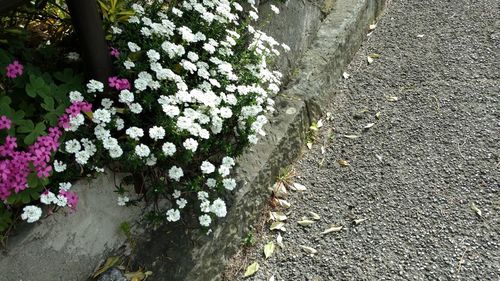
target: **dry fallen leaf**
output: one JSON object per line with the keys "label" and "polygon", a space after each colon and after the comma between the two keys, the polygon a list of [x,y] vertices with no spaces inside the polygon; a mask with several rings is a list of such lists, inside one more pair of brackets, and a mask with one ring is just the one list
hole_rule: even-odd
{"label": "dry fallen leaf", "polygon": [[360,137],[357,135],[342,135],[346,138],[351,139],[356,139]]}
{"label": "dry fallen leaf", "polygon": [[380,119],[381,115],[381,112],[377,112],[375,115],[376,118],[379,119]]}
{"label": "dry fallen leaf", "polygon": [[378,59],[382,56],[381,55],[376,53],[372,53],[367,56],[373,59]]}
{"label": "dry fallen leaf", "polygon": [[298,224],[302,226],[308,226],[314,223],[316,223],[312,220],[305,219],[303,220],[298,221]]}
{"label": "dry fallen leaf", "polygon": [[368,124],[364,126],[365,131],[366,130],[369,129],[375,125],[375,123],[368,123]]}
{"label": "dry fallen leaf", "polygon": [[298,246],[300,247],[305,251],[310,254],[316,254],[317,252],[317,250],[311,247],[300,245]]}
{"label": "dry fallen leaf", "polygon": [[343,72],[343,78],[345,79],[349,79],[350,77],[350,76],[347,72]]}
{"label": "dry fallen leaf", "polygon": [[343,226],[331,226],[331,227],[322,232],[321,234],[327,234],[333,232],[337,232],[341,230],[342,230]]}
{"label": "dry fallen leaf", "polygon": [[357,226],[358,225],[365,221],[366,219],[367,218],[364,218],[360,219],[355,219],[354,222]]}
{"label": "dry fallen leaf", "polygon": [[259,270],[259,266],[258,262],[255,262],[248,266],[244,274],[244,277],[248,277],[253,275]]}
{"label": "dry fallen leaf", "polygon": [[341,159],[337,160],[338,164],[342,167],[346,167],[350,165],[348,161],[346,160]]}
{"label": "dry fallen leaf", "polygon": [[316,126],[318,129],[322,127],[323,127],[323,120],[321,119],[317,122]]}
{"label": "dry fallen leaf", "polygon": [[474,202],[471,202],[470,205],[471,210],[472,210],[480,217],[482,217],[482,211],[478,208]]}
{"label": "dry fallen leaf", "polygon": [[299,183],[293,183],[290,187],[291,190],[296,191],[304,191],[308,189],[303,185]]}
{"label": "dry fallen leaf", "polygon": [[395,102],[399,100],[399,98],[395,96],[389,96],[387,97],[386,97],[389,102]]}
{"label": "dry fallen leaf", "polygon": [[121,259],[119,256],[114,256],[107,258],[107,259],[104,265],[97,270],[93,275],[94,278],[105,272],[112,267],[120,263]]}
{"label": "dry fallen leaf", "polygon": [[272,242],[267,243],[264,247],[264,255],[266,259],[270,257],[273,253],[275,249],[275,245],[274,242],[270,241]]}
{"label": "dry fallen leaf", "polygon": [[415,37],[419,38],[423,38],[425,35],[423,34],[419,34]]}
{"label": "dry fallen leaf", "polygon": [[312,142],[307,142],[307,144],[306,145],[309,150],[311,150],[313,145]]}
{"label": "dry fallen leaf", "polygon": [[373,63],[374,59],[372,57],[368,56],[367,55],[367,60],[368,64],[369,64]]}
{"label": "dry fallen leaf", "polygon": [[274,195],[278,198],[283,198],[287,196],[288,194],[287,190],[283,182],[279,181],[275,183],[273,187],[273,191]]}
{"label": "dry fallen leaf", "polygon": [[369,26],[369,31],[373,31],[377,26],[377,24],[375,23],[370,25]]}
{"label": "dry fallen leaf", "polygon": [[320,150],[322,155],[324,155],[326,152],[325,147],[323,146],[321,146]]}
{"label": "dry fallen leaf", "polygon": [[320,218],[321,218],[319,214],[315,213],[315,212],[310,211],[308,212],[312,219],[315,220],[320,220]]}
{"label": "dry fallen leaf", "polygon": [[287,201],[282,199],[278,199],[278,204],[282,207],[286,209],[291,207],[291,204]]}
{"label": "dry fallen leaf", "polygon": [[281,235],[281,233],[278,233],[277,237],[276,238],[277,245],[281,247],[282,248],[284,248],[283,239]]}
{"label": "dry fallen leaf", "polygon": [[283,221],[287,220],[287,217],[284,213],[280,212],[270,212],[270,219],[274,221]]}
{"label": "dry fallen leaf", "polygon": [[284,223],[280,221],[276,221],[271,224],[270,229],[271,231],[274,230],[286,231],[285,226],[284,228],[285,224]]}

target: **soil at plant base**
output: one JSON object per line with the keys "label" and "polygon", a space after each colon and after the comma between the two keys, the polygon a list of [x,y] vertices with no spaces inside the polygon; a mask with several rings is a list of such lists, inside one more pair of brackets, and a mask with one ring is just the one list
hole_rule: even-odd
{"label": "soil at plant base", "polygon": [[[392,1],[381,20],[346,71],[350,76],[333,89],[329,119],[325,116],[320,138],[296,165],[297,180],[309,189],[305,192],[293,193],[287,198],[292,205],[288,212],[286,232],[282,232],[284,248],[277,248],[269,259],[263,259],[263,245],[275,239],[277,232],[267,231],[245,260],[250,264],[256,260],[260,265],[258,272],[247,280],[267,280],[274,275],[276,280],[498,280],[500,276],[500,156],[500,7],[497,0],[471,1],[467,0],[445,1],[419,0],[415,1]],[[297,223],[309,210],[318,213],[322,218],[306,228]],[[344,227],[339,231],[323,235],[319,234],[333,224]],[[314,248],[318,252],[311,256],[300,245]],[[232,280],[242,281],[244,268]],[[374,60],[369,64],[367,58],[371,53]]]}

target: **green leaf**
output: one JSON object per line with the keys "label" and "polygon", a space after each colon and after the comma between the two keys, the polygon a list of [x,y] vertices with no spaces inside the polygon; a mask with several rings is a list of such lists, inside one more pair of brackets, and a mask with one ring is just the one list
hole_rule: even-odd
{"label": "green leaf", "polygon": [[44,103],[41,104],[41,107],[48,111],[53,111],[54,109],[54,99],[52,97],[48,96],[44,98]]}
{"label": "green leaf", "polygon": [[22,120],[22,121],[18,123],[18,127],[17,131],[21,133],[29,133],[33,131],[35,126],[34,125],[33,121],[29,120]]}
{"label": "green leaf", "polygon": [[38,177],[35,172],[31,173],[30,173],[27,178],[28,185],[30,188],[34,188],[38,187],[38,186],[40,182]]}
{"label": "green leaf", "polygon": [[244,277],[249,277],[253,275],[259,270],[259,266],[258,262],[255,262],[248,266],[244,274]]}

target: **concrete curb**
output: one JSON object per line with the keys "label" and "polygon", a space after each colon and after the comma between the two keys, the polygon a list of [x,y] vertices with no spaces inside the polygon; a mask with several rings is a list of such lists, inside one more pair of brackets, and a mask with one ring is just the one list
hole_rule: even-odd
{"label": "concrete curb", "polygon": [[[240,246],[241,240],[249,231],[250,227],[259,215],[269,196],[268,187],[272,185],[280,169],[292,163],[301,153],[311,121],[320,117],[326,100],[331,96],[330,90],[339,79],[344,68],[351,60],[363,41],[370,25],[381,12],[384,6],[385,0],[337,0],[331,8],[331,12],[321,24],[314,42],[302,58],[299,69],[289,86],[276,100],[277,110],[271,121],[266,138],[238,159],[239,166],[236,171],[242,187],[235,193],[227,218],[214,229],[213,238],[209,239],[197,236],[184,237],[165,235],[165,228],[152,235],[139,251],[138,261],[154,272],[153,280],[187,280],[192,281],[219,280],[228,261]],[[150,247],[157,247],[162,244],[160,257],[150,253]],[[166,262],[167,258],[173,258],[176,262]],[[168,243],[159,243],[163,240],[175,241]]]}

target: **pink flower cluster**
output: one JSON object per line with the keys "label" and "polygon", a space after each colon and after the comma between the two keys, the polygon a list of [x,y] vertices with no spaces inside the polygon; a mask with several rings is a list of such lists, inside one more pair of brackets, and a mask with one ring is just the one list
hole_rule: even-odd
{"label": "pink flower cluster", "polygon": [[113,76],[108,78],[109,86],[110,87],[120,91],[125,89],[130,90],[131,88],[131,86],[129,82],[126,78],[118,78],[117,76]]}
{"label": "pink flower cluster", "polygon": [[18,63],[20,62],[16,60],[12,62],[14,63],[9,64],[6,68],[7,73],[6,74],[7,77],[11,78],[15,78],[22,75],[23,73],[24,68],[22,64]]}
{"label": "pink flower cluster", "polygon": [[91,112],[92,110],[92,104],[91,104],[87,102],[81,102],[75,101],[77,102],[73,102],[71,106],[69,106],[66,110],[66,114],[62,115],[59,119],[58,123],[59,127],[64,128],[66,129],[70,127],[70,117],[74,117],[81,113],[82,112]]}
{"label": "pink flower cluster", "polygon": [[[17,193],[27,188],[27,178],[31,171],[31,165],[33,166],[38,177],[48,177],[53,168],[50,164],[52,153],[56,151],[59,146],[59,139],[62,134],[61,130],[57,127],[49,129],[49,135],[38,137],[35,143],[28,147],[27,151],[17,151],[17,138],[10,136],[6,137],[3,145],[0,145],[0,200],[4,200],[14,192]],[[5,120],[6,116],[2,116],[0,119]]]}
{"label": "pink flower cluster", "polygon": [[117,48],[111,47],[110,50],[110,55],[116,58],[118,58],[120,54],[119,50]]}
{"label": "pink flower cluster", "polygon": [[60,189],[59,194],[63,196],[67,199],[67,204],[70,208],[75,209],[78,203],[79,199],[76,193],[74,192],[62,190],[61,191]]}

